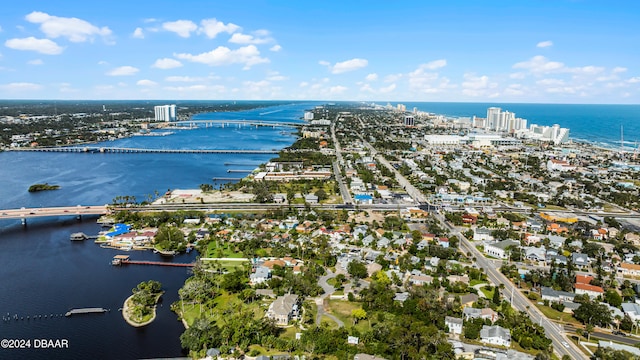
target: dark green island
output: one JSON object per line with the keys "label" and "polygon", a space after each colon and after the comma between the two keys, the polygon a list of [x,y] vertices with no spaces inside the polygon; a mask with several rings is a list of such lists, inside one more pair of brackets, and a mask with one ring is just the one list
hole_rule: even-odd
{"label": "dark green island", "polygon": [[48,183],[44,183],[42,184],[35,184],[30,186],[28,190],[30,192],[35,192],[51,190],[56,190],[60,188],[60,186],[58,185],[49,185]]}

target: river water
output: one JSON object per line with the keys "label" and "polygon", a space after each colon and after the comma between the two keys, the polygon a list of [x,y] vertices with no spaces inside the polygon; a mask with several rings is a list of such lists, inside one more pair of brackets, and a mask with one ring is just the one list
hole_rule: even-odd
{"label": "river water", "polygon": [[[70,242],[69,235],[74,232],[96,234],[100,229],[94,219],[59,218],[30,220],[25,229],[18,220],[0,221],[0,314],[13,320],[0,322],[0,339],[31,339],[31,349],[0,349],[0,359],[71,359],[84,358],[129,359],[184,356],[178,339],[184,328],[168,306],[178,299],[177,291],[189,275],[188,269],[182,268],[132,265],[117,268],[110,265],[112,257],[121,252],[101,248],[91,242]],[[201,154],[129,154],[35,153],[3,152],[0,156],[0,210],[9,208],[108,204],[118,195],[134,195],[139,201],[170,189],[196,188],[203,183],[212,183],[212,177],[235,177],[243,174],[229,174],[226,170],[248,168],[224,163],[259,165],[275,155]],[[257,127],[231,125],[224,128],[215,127],[176,131],[174,135],[158,137],[133,137],[100,144],[102,146],[177,149],[280,149],[293,143],[295,129],[288,127]],[[146,327],[136,329],[126,324],[118,310],[137,283],[151,279],[161,281],[165,293],[155,321]],[[199,114],[195,119],[246,119],[268,121],[297,121],[314,103],[297,103],[232,113]],[[69,347],[64,349],[33,349],[35,339],[68,340]],[[104,314],[92,314],[67,317],[61,316],[70,308],[101,307],[112,310]],[[60,190],[35,193],[27,193],[29,185],[43,182],[60,185]],[[133,251],[128,254],[135,260],[160,260],[159,256],[150,252]],[[177,262],[192,262],[196,255],[192,253],[173,258]],[[35,314],[43,318],[32,319]]]}

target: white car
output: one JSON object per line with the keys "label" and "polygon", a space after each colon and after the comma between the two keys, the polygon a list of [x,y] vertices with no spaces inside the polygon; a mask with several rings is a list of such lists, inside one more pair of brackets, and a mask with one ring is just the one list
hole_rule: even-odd
{"label": "white car", "polygon": [[570,347],[568,343],[565,341],[563,341],[562,344],[565,348],[569,348]]}

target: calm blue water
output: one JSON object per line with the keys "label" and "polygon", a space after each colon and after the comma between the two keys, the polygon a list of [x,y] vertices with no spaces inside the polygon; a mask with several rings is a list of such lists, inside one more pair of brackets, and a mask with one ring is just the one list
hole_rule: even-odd
{"label": "calm blue water", "polygon": [[[0,322],[0,338],[68,339],[70,349],[56,350],[0,350],[0,359],[75,359],[82,358],[131,359],[184,356],[178,339],[184,328],[168,306],[178,299],[177,291],[189,275],[184,268],[129,266],[120,268],[111,266],[110,261],[117,251],[100,248],[91,242],[78,243],[68,240],[71,233],[80,231],[95,235],[100,229],[93,219],[76,220],[62,217],[57,219],[31,220],[25,230],[17,220],[0,221],[0,313],[23,316],[62,314],[74,307],[102,307],[111,309],[111,313],[76,317]],[[227,174],[227,169],[248,168],[234,165],[224,166],[225,162],[257,165],[276,155],[172,154],[128,154],[36,153],[2,152],[0,156],[0,209],[85,204],[107,204],[118,195],[133,195],[142,200],[158,191],[162,193],[169,188],[196,188],[203,183],[212,183],[212,177],[235,177],[243,174]],[[177,131],[174,135],[159,137],[135,137],[99,144],[104,146],[179,149],[280,149],[294,142],[293,128],[249,127],[228,126]],[[135,329],[126,324],[117,310],[138,283],[151,279],[160,281],[166,291],[156,321],[144,328]],[[297,104],[232,113],[201,114],[197,118],[220,119],[245,119],[269,121],[298,121],[305,110],[316,104]],[[30,184],[42,182],[60,185],[60,190],[28,194]],[[133,259],[160,260],[159,256],[150,252],[130,252]],[[194,253],[176,258],[176,262],[192,262]]]}
{"label": "calm blue water", "polygon": [[522,104],[512,103],[508,104],[492,103],[441,103],[411,102],[406,104],[408,111],[416,107],[420,110],[434,113],[460,117],[470,117],[474,115],[481,117],[486,117],[487,107],[498,107],[515,113],[517,117],[528,119],[528,124],[550,125],[557,124],[570,129],[570,138],[575,140],[586,141],[620,147],[620,129],[623,125],[625,145],[630,148],[634,147],[636,140],[640,145],[640,105],[594,105],[564,104]]}

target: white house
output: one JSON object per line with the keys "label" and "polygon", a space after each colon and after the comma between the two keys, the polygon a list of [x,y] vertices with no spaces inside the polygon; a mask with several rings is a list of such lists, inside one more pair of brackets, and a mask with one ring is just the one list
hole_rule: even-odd
{"label": "white house", "polygon": [[484,250],[486,254],[494,257],[500,259],[507,259],[510,255],[506,249],[509,247],[516,247],[520,245],[519,241],[511,240],[504,240],[502,241],[485,245]]}
{"label": "white house", "polygon": [[482,342],[495,345],[502,346],[510,347],[511,341],[510,330],[501,327],[497,325],[491,326],[484,325],[480,333],[480,337]]}
{"label": "white house", "polygon": [[462,329],[463,321],[461,318],[449,317],[451,316],[446,316],[445,319],[445,324],[448,328],[449,329],[449,333],[456,334],[460,334],[462,333]]}

